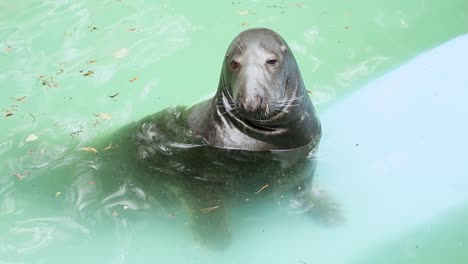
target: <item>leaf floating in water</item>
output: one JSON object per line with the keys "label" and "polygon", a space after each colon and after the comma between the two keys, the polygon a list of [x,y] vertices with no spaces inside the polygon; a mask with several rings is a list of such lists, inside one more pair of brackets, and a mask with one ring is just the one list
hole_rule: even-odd
{"label": "leaf floating in water", "polygon": [[89,147],[83,147],[85,148],[81,148],[78,150],[84,151],[91,152],[95,154],[98,154],[98,152],[95,148]]}
{"label": "leaf floating in water", "polygon": [[100,113],[96,114],[93,116],[98,117],[103,120],[108,120],[112,118],[112,115],[107,113]]}
{"label": "leaf floating in water", "polygon": [[112,149],[120,147],[118,145],[112,146],[114,145],[110,144],[102,150],[106,151]]}
{"label": "leaf floating in water", "polygon": [[119,93],[117,93],[113,95],[108,96],[111,98],[113,98],[119,95]]}
{"label": "leaf floating in water", "polygon": [[253,14],[253,12],[251,12],[248,10],[242,10],[237,13],[240,15],[244,15]]}
{"label": "leaf floating in water", "polygon": [[90,60],[85,63],[89,64],[92,64],[97,62],[97,60]]}
{"label": "leaf floating in water", "polygon": [[30,134],[25,140],[25,142],[32,142],[37,140],[39,138],[34,134]]}
{"label": "leaf floating in water", "polygon": [[54,82],[53,77],[50,77],[50,81],[44,78],[48,77],[44,75],[41,75],[37,77],[37,80],[40,81],[43,86],[47,86],[51,88],[57,88],[58,86],[58,84]]}
{"label": "leaf floating in water", "polygon": [[93,129],[94,128],[99,124],[101,123],[97,120],[95,120],[95,121],[92,125]]}
{"label": "leaf floating in water", "polygon": [[250,24],[246,22],[242,22],[241,25],[244,26],[248,26]]}
{"label": "leaf floating in water", "polygon": [[83,76],[92,76],[94,73],[94,71],[88,70],[88,72],[84,73]]}
{"label": "leaf floating in water", "polygon": [[113,54],[112,52],[112,56],[117,59],[121,59],[126,57],[128,54],[128,50],[127,48],[123,48],[119,50],[114,52]]}
{"label": "leaf floating in water", "polygon": [[13,173],[12,175],[16,177],[16,179],[17,177],[19,181],[22,181],[24,177],[24,176],[28,176],[31,172],[32,171],[27,171],[29,170],[25,171],[23,175],[22,175],[19,173]]}
{"label": "leaf floating in water", "polygon": [[24,105],[27,97],[25,96],[21,96],[23,97],[16,98],[12,98],[10,99],[20,102],[22,102]]}
{"label": "leaf floating in water", "polygon": [[57,197],[61,195],[61,192],[56,192],[55,197]]}
{"label": "leaf floating in water", "polygon": [[272,5],[271,6],[267,6],[265,7],[272,8],[276,8],[285,9],[288,7],[284,6]]}
{"label": "leaf floating in water", "polygon": [[13,115],[13,112],[17,110],[18,106],[14,105],[13,105],[8,109],[3,109],[4,112],[5,110],[5,117],[9,117]]}
{"label": "leaf floating in water", "polygon": [[202,214],[203,213],[206,213],[214,210],[219,208],[220,206],[218,205],[216,206],[210,207],[201,209]]}
{"label": "leaf floating in water", "polygon": [[269,184],[267,184],[263,186],[257,191],[254,193],[259,193],[265,189],[265,188],[269,187]]}
{"label": "leaf floating in water", "polygon": [[89,28],[91,32],[92,31],[99,29],[95,26],[91,26],[93,25],[89,26],[88,25],[88,30]]}
{"label": "leaf floating in water", "polygon": [[[80,130],[74,131],[70,133],[70,136],[76,136],[83,132],[81,129]],[[60,125],[55,125],[58,126]]]}
{"label": "leaf floating in water", "polygon": [[130,81],[129,79],[129,82],[133,82],[137,80],[138,78],[137,77],[133,77]]}
{"label": "leaf floating in water", "polygon": [[16,178],[20,181],[24,180],[23,179],[22,175],[18,174],[20,173],[14,173],[16,174],[11,174],[16,177],[18,177]]}

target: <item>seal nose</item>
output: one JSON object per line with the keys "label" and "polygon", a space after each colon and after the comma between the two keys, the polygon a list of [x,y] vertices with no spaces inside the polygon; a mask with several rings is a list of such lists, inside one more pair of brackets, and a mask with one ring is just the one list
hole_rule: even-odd
{"label": "seal nose", "polygon": [[263,110],[264,110],[262,106],[264,101],[263,97],[259,95],[255,95],[254,97],[249,99],[241,97],[240,99],[239,97],[239,102],[238,104],[241,111],[251,113],[259,112]]}

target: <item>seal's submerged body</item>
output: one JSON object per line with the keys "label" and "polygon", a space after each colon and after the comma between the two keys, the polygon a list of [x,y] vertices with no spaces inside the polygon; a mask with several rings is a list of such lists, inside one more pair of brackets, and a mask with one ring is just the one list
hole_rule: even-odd
{"label": "seal's submerged body", "polygon": [[[311,211],[312,205],[311,181],[315,168],[315,156],[321,136],[320,123],[303,83],[296,61],[285,41],[276,33],[267,29],[250,29],[239,34],[230,45],[225,56],[217,93],[212,99],[197,104],[190,108],[179,107],[163,110],[123,129],[116,135],[126,135],[119,140],[117,136],[113,142],[122,146],[113,153],[135,158],[144,165],[137,174],[145,174],[147,186],[149,178],[156,189],[154,193],[159,199],[172,202],[177,201],[187,212],[196,236],[211,247],[225,247],[230,239],[230,229],[227,218],[227,204],[233,201],[250,202],[271,193],[281,203],[301,212]],[[317,202],[314,208],[320,209]]]}

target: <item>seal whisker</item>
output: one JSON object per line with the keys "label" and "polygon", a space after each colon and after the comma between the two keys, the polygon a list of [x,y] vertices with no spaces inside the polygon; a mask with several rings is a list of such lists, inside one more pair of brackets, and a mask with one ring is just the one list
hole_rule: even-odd
{"label": "seal whisker", "polygon": [[236,43],[234,43],[235,46],[242,52],[243,52],[243,49]]}
{"label": "seal whisker", "polygon": [[240,36],[237,36],[238,42],[239,40],[240,48],[237,44],[236,42],[236,46],[242,51],[240,52],[243,52],[245,48],[240,38],[238,37]]}

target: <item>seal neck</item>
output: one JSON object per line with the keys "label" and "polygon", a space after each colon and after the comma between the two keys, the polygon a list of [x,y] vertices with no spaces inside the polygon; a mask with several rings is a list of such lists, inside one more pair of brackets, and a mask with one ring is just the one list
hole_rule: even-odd
{"label": "seal neck", "polygon": [[294,89],[289,90],[290,95],[284,94],[287,96],[302,99],[300,101],[292,102],[270,118],[263,120],[256,120],[242,117],[236,110],[234,102],[227,89],[219,89],[212,103],[212,113],[215,115],[213,119],[221,125],[227,126],[231,129],[236,129],[243,134],[265,144],[270,145],[272,149],[290,149],[302,147],[320,139],[320,124],[317,118],[312,104],[302,85],[295,85]]}

